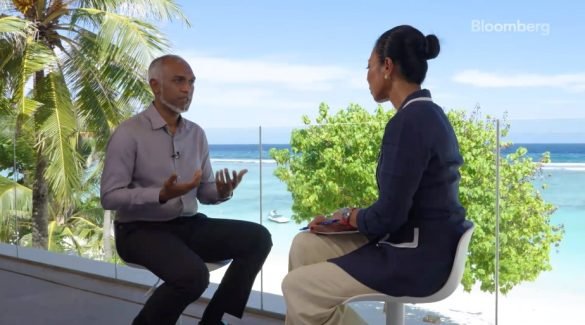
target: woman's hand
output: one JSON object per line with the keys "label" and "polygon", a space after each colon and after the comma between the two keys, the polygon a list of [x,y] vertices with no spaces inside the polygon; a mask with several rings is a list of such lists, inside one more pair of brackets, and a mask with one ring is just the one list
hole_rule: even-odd
{"label": "woman's hand", "polygon": [[308,227],[310,230],[312,229],[319,224],[328,219],[323,215],[319,215],[315,217],[314,218],[308,225]]}

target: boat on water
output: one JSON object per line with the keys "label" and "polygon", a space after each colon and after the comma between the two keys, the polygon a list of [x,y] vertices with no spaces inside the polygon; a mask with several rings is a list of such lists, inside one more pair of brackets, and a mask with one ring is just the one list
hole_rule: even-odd
{"label": "boat on water", "polygon": [[290,222],[290,219],[278,213],[277,210],[273,210],[269,212],[268,216],[268,220],[278,223],[286,223]]}

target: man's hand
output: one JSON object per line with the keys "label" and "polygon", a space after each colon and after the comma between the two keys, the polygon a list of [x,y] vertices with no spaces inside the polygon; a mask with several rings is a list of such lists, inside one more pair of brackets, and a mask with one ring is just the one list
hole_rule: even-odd
{"label": "man's hand", "polygon": [[187,193],[193,189],[199,186],[202,176],[202,172],[199,168],[195,173],[191,181],[187,183],[177,183],[177,175],[173,174],[166,180],[162,188],[159,193],[159,203],[165,203],[169,200],[183,195]]}
{"label": "man's hand", "polygon": [[230,174],[227,168],[216,172],[215,178],[216,182],[217,191],[220,199],[224,199],[230,197],[233,191],[238,185],[241,181],[243,177],[247,172],[247,169],[240,170],[237,174],[235,170],[232,173],[232,177],[230,177]]}

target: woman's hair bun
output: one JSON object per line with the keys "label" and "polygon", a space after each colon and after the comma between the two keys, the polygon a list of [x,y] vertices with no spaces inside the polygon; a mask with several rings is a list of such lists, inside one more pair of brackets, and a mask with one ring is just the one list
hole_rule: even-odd
{"label": "woman's hair bun", "polygon": [[426,41],[425,54],[425,59],[429,60],[437,57],[440,51],[440,47],[438,38],[433,34],[430,34],[425,37]]}

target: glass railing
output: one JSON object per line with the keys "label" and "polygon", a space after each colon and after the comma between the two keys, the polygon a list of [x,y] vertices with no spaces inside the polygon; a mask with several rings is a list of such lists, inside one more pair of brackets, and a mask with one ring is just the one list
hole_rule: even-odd
{"label": "glass railing", "polygon": [[[501,249],[502,261],[500,269],[500,278],[508,278],[510,282],[519,279],[524,280],[514,286],[499,300],[499,323],[504,324],[581,324],[580,308],[585,305],[585,253],[582,248],[585,247],[585,198],[581,189],[585,183],[585,139],[580,131],[583,126],[569,120],[512,120],[508,139],[515,143],[510,147],[502,150],[506,154],[515,152],[521,147],[527,150],[525,156],[541,167],[530,181],[536,190],[532,196],[536,198],[528,204],[520,201],[518,197],[526,191],[513,184],[506,184],[514,188],[513,193],[507,196],[502,192],[502,221],[507,211],[515,211],[516,219],[503,222],[501,230]],[[514,264],[506,264],[503,257],[513,255],[518,255]],[[539,199],[547,205],[536,205],[534,200]],[[501,281],[502,286],[507,282]]]}
{"label": "glass railing", "polygon": [[262,159],[260,163],[261,216],[262,222],[272,235],[273,247],[263,267],[262,278],[263,289],[262,294],[262,306],[266,311],[281,313],[285,313],[285,305],[282,296],[281,286],[282,280],[288,271],[288,251],[293,238],[298,232],[301,226],[292,220],[292,207],[293,203],[291,193],[287,191],[286,184],[280,181],[275,175],[277,165],[270,153],[275,150],[289,150],[290,132],[276,128],[266,127],[259,128],[260,142],[262,149]]}
{"label": "glass railing", "polygon": [[[579,188],[585,181],[585,144],[534,144],[512,133],[501,136],[501,164],[496,166],[495,120],[484,120],[482,127],[492,136],[487,143],[476,136],[478,130],[467,130],[461,125],[455,125],[467,163],[476,169],[463,169],[462,185],[466,187],[468,217],[476,223],[466,278],[472,292],[464,292],[462,285],[449,298],[437,303],[406,306],[407,323],[480,324],[504,324],[575,323],[578,319],[577,308],[585,303],[585,289],[583,241],[585,204]],[[274,173],[287,165],[277,162],[270,153],[272,149],[282,152],[291,150],[291,130],[306,130],[307,126],[283,128],[266,127],[218,129],[207,130],[212,164],[215,170],[226,168],[235,170],[248,169],[248,173],[230,201],[212,206],[201,205],[199,210],[210,217],[246,220],[263,224],[271,232],[274,245],[261,273],[254,284],[249,306],[272,312],[285,313],[280,283],[288,271],[288,253],[293,238],[306,222],[294,222],[294,217],[299,215],[300,206],[293,208],[293,197],[286,184]],[[116,254],[111,224],[115,215],[101,209],[99,202],[99,171],[96,183],[87,182],[71,195],[75,198],[61,203],[55,194],[49,193],[47,216],[46,247],[56,254],[42,262],[151,285],[157,280],[149,271],[126,267]],[[2,154],[11,164],[4,163],[1,173],[2,179],[0,234],[1,254],[36,260],[38,250],[23,250],[18,253],[18,247],[38,247],[35,229],[39,227],[32,215],[32,186],[35,178],[34,169],[39,160],[33,147],[23,134],[16,142],[9,139],[14,131],[8,124]],[[383,323],[382,303],[370,302],[351,305],[369,324]],[[336,152],[340,164],[356,164],[352,146],[362,146],[375,140],[375,132],[372,128],[370,137],[361,137],[353,144],[347,136],[346,152]],[[99,159],[85,151],[82,181],[88,180]],[[526,155],[535,162],[545,159],[541,171],[526,171],[521,163]],[[366,166],[361,172],[365,177],[359,181],[362,186],[374,181],[375,171]],[[365,126],[349,124],[342,127],[340,134],[350,134]],[[211,281],[218,284],[227,268],[222,268],[211,273]],[[315,159],[327,159],[333,152],[315,152]],[[496,223],[496,190],[499,190],[499,222]],[[496,169],[500,177],[500,188],[496,189]],[[329,141],[330,133],[323,133],[322,141]],[[516,123],[521,124],[527,121],[511,121],[512,131]],[[544,152],[550,152],[550,161],[543,157]],[[496,246],[501,257],[496,264]],[[78,263],[79,258],[96,262]],[[518,147],[525,147],[529,152],[517,151]],[[496,283],[500,288],[500,294],[495,294]],[[340,176],[349,171],[339,168]],[[205,295],[213,294],[213,286]],[[501,231],[496,237],[496,225]]]}
{"label": "glass railing", "polygon": [[0,198],[0,243],[9,244],[0,248],[1,253],[11,256],[17,256],[18,245],[22,240],[30,234],[30,222],[31,200],[30,189],[18,184],[22,174],[18,172],[18,146],[15,140],[16,134],[15,135],[14,119],[7,115],[1,122],[2,150],[0,156]]}
{"label": "glass railing", "polygon": [[[22,116],[17,119],[8,114],[2,121],[1,158],[0,174],[2,185],[0,196],[0,242],[17,244],[12,255],[20,258],[88,272],[99,275],[115,277],[115,265],[116,255],[110,223],[104,221],[113,214],[102,209],[99,199],[100,154],[95,151],[95,145],[89,133],[64,135],[62,148],[55,144],[58,138],[41,137],[39,131],[31,129],[31,121]],[[69,153],[65,147],[70,145],[72,149]],[[72,158],[76,155],[80,155],[77,161]],[[60,147],[63,151],[55,150]],[[50,255],[45,252],[56,253]],[[18,121],[16,127],[14,121]]]}

